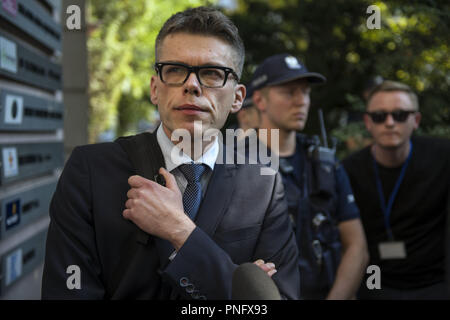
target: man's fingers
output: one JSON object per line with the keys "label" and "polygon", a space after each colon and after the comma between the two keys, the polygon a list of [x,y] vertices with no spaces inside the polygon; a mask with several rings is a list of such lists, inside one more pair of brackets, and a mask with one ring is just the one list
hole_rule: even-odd
{"label": "man's fingers", "polygon": [[[179,190],[174,176],[169,172],[165,169],[161,167],[159,171],[159,172],[164,178],[166,183],[166,187],[172,190]],[[150,185],[154,181],[149,180],[137,175],[133,175],[135,176],[131,176],[128,180],[129,185],[133,188],[139,188],[146,185]],[[130,195],[135,196],[136,194],[133,190]]]}
{"label": "man's fingers", "polygon": [[266,263],[262,265],[261,264],[260,268],[265,271],[268,276],[270,277],[278,271],[275,269],[275,265],[272,263]]}
{"label": "man's fingers", "polygon": [[128,183],[131,187],[136,188],[142,187],[143,186],[148,183],[149,180],[142,177],[138,175],[133,175],[135,176],[131,176],[128,180]]}
{"label": "man's fingers", "polygon": [[159,171],[159,172],[164,178],[166,182],[166,187],[172,190],[174,190],[175,187],[177,191],[178,190],[178,186],[176,182],[175,177],[169,172],[164,168],[162,166]]}
{"label": "man's fingers", "polygon": [[134,199],[139,197],[139,193],[138,189],[134,188],[131,188],[127,193],[127,197],[130,199]]}
{"label": "man's fingers", "polygon": [[131,209],[125,209],[123,212],[123,216],[124,218],[129,220],[130,218],[131,213]]}
{"label": "man's fingers", "polygon": [[133,207],[134,201],[132,199],[128,199],[125,204],[125,206],[128,210],[129,209]]}
{"label": "man's fingers", "polygon": [[277,271],[278,270],[274,269],[272,270],[267,273],[269,277],[272,277]]}
{"label": "man's fingers", "polygon": [[257,260],[253,262],[253,263],[257,265],[259,267],[270,277],[278,271],[275,268],[275,264],[271,262],[265,263],[264,260],[260,259]]}
{"label": "man's fingers", "polygon": [[269,263],[266,263],[267,267],[271,269],[275,269],[275,264],[271,262],[267,262]]}
{"label": "man's fingers", "polygon": [[264,260],[260,259],[257,260],[253,263],[259,266],[263,264],[264,264]]}
{"label": "man's fingers", "polygon": [[263,271],[268,272],[272,269],[266,264],[262,264],[258,266],[263,270]]}

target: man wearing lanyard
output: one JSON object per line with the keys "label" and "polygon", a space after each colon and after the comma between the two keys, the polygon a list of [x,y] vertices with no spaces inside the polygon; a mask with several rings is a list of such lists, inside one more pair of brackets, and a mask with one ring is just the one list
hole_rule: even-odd
{"label": "man wearing lanyard", "polygon": [[348,173],[360,212],[368,243],[370,256],[370,265],[377,265],[380,269],[381,288],[374,288],[366,282],[377,282],[373,277],[362,283],[359,298],[364,299],[444,299],[449,297],[445,281],[445,228],[448,211],[450,184],[450,140],[412,136],[413,132],[418,128],[421,118],[416,94],[406,85],[391,81],[385,81],[373,89],[369,96],[364,121],[367,129],[373,137],[373,144],[345,159],[343,163]]}

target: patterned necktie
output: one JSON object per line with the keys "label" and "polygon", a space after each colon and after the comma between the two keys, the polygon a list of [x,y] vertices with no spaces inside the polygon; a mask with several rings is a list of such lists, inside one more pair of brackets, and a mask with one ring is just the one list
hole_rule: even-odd
{"label": "patterned necktie", "polygon": [[183,195],[183,206],[185,211],[192,220],[196,219],[195,218],[201,202],[202,193],[202,189],[200,181],[202,175],[205,171],[206,167],[202,164],[196,164],[192,163],[190,164],[186,164],[178,166],[180,170],[186,178],[188,182],[187,186]]}

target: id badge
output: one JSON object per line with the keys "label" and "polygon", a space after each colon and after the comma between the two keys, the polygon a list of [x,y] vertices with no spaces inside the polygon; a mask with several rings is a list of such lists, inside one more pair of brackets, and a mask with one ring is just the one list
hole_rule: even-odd
{"label": "id badge", "polygon": [[403,241],[393,241],[391,242],[385,242],[379,243],[378,247],[381,260],[382,259],[402,259],[406,258],[406,252],[405,245]]}

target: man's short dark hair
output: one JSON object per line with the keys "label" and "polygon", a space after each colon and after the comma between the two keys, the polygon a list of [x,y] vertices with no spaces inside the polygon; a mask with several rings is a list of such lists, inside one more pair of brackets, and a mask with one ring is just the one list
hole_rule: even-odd
{"label": "man's short dark hair", "polygon": [[418,111],[419,109],[419,105],[418,98],[416,94],[408,85],[398,82],[389,80],[385,80],[380,84],[376,86],[371,90],[367,99],[367,106],[369,105],[370,101],[375,94],[379,92],[388,92],[399,91],[407,93],[410,98],[411,102],[413,106],[414,110]]}
{"label": "man's short dark hair", "polygon": [[232,21],[217,9],[202,6],[179,12],[171,16],[165,23],[161,29],[156,39],[155,46],[155,50],[156,60],[158,61],[159,52],[158,51],[161,46],[162,42],[168,34],[181,33],[186,33],[217,37],[230,44],[235,51],[234,63],[237,68],[236,73],[241,76],[244,63],[245,50],[243,42],[239,35],[238,30]]}

